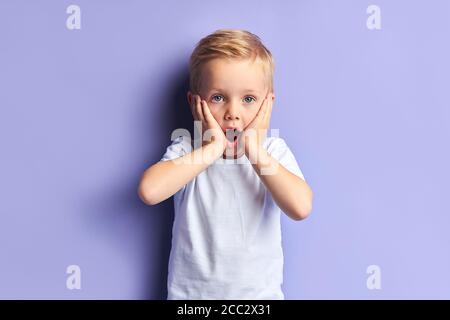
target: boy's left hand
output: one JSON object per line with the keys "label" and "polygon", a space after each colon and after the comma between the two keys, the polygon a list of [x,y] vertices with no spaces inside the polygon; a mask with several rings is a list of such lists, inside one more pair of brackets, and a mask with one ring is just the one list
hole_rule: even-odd
{"label": "boy's left hand", "polygon": [[273,93],[268,93],[266,97],[263,101],[257,114],[254,119],[250,122],[241,135],[242,143],[244,143],[244,147],[245,153],[247,157],[254,155],[256,155],[259,150],[262,146],[262,144],[266,136],[269,126],[273,103]]}

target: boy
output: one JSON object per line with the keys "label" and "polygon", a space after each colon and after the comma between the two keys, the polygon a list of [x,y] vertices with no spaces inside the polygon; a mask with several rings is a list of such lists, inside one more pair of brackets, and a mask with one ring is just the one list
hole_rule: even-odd
{"label": "boy", "polygon": [[247,31],[223,29],[217,31],[201,40],[193,51],[190,61],[190,90],[187,94],[197,131],[202,133],[202,144],[193,151],[189,137],[183,136],[176,138],[166,151],[161,160],[146,170],[141,179],[138,192],[140,197],[146,204],[154,205],[174,195],[175,218],[172,233],[172,247],[169,260],[168,287],[168,299],[285,299],[281,287],[283,276],[283,254],[281,244],[280,209],[294,220],[301,220],[308,216],[312,208],[312,193],[292,153],[283,139],[276,137],[266,137],[273,101],[273,73],[274,65],[272,55],[257,36]]}

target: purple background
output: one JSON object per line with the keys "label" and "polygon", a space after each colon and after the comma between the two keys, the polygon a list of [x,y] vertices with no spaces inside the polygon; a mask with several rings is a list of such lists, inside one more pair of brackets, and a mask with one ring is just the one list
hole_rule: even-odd
{"label": "purple background", "polygon": [[[195,1],[0,1],[0,128],[1,154],[0,179],[0,298],[117,299],[166,299],[166,277],[173,212],[172,198],[154,207],[144,205],[137,196],[137,184],[144,169],[162,157],[173,129],[192,126],[186,98],[187,60],[197,40],[219,28],[242,28],[260,36],[276,59],[275,87],[276,97],[271,124],[288,143],[315,194],[312,216],[299,223],[282,216],[285,262],[284,289],[287,299],[334,298],[343,299],[450,298],[449,167],[450,100],[448,95],[450,72],[449,22],[450,2],[446,1]],[[373,264],[381,266],[382,290],[366,289],[366,267]],[[73,264],[80,265],[82,290],[66,289],[66,266]],[[71,3],[81,6],[81,30],[66,29],[66,9]],[[381,7],[382,30],[368,30],[366,8],[373,3]]]}

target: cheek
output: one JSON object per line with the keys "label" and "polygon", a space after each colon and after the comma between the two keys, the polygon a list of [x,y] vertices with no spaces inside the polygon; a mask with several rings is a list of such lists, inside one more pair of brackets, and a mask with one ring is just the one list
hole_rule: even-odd
{"label": "cheek", "polygon": [[214,107],[210,107],[210,111],[213,116],[216,120],[216,121],[220,123],[221,122],[219,122],[222,117],[222,115],[218,108],[216,108],[213,106]]}
{"label": "cheek", "polygon": [[247,111],[244,117],[245,126],[246,126],[255,118],[258,111],[258,109],[256,108],[252,108],[252,109]]}

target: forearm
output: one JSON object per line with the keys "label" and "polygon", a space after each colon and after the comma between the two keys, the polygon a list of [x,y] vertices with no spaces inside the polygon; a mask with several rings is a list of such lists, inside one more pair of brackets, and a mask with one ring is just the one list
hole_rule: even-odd
{"label": "forearm", "polygon": [[261,148],[254,157],[250,159],[253,167],[264,184],[281,210],[294,220],[300,220],[306,218],[312,209],[312,202],[313,194],[311,189],[307,183],[302,179],[288,170],[275,159],[269,155],[265,149]]}
{"label": "forearm", "polygon": [[141,200],[147,204],[152,205],[157,204],[169,198],[200,173],[206,169],[209,165],[219,157],[217,148],[211,143],[196,149],[190,153],[173,160],[164,161],[160,161],[145,170],[142,176],[139,184],[138,193]]}

